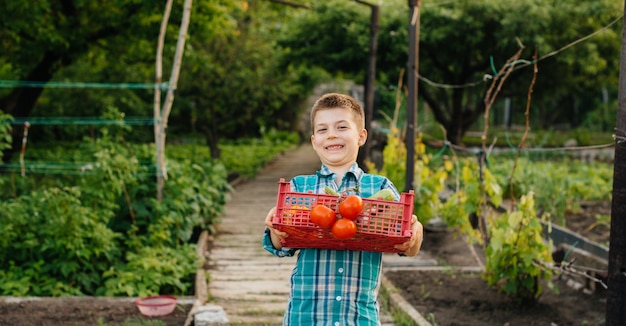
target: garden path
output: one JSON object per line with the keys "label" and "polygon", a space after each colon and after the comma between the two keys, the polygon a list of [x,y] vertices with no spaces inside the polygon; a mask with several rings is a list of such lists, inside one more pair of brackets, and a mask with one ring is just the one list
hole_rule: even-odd
{"label": "garden path", "polygon": [[254,179],[235,185],[235,190],[227,204],[209,254],[210,276],[208,287],[210,303],[217,304],[224,309],[231,325],[280,325],[289,292],[289,278],[295,261],[295,257],[278,258],[271,255],[263,249],[261,243],[264,227],[264,219],[269,209],[275,205],[279,178],[288,180],[297,174],[310,173],[320,168],[320,161],[311,147],[304,145],[280,155],[264,167]]}
{"label": "garden path", "polygon": [[[231,325],[280,325],[288,297],[291,271],[295,263],[295,257],[278,258],[271,255],[262,248],[261,242],[266,214],[275,204],[280,177],[288,180],[299,174],[309,174],[319,169],[321,163],[310,145],[304,144],[282,154],[265,166],[256,178],[236,185],[231,198],[227,204],[209,253],[210,275],[208,286],[209,303],[221,306],[224,310]],[[432,259],[426,255],[408,258],[386,253],[384,260],[387,266],[416,266],[428,264]],[[415,319],[422,317],[408,305],[403,305],[402,299],[394,295],[392,301],[399,302],[399,306]],[[388,312],[382,314],[383,325],[388,326],[394,324]]]}

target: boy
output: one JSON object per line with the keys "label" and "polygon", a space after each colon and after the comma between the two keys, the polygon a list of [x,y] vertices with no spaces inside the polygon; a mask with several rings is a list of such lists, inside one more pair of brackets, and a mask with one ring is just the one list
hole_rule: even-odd
{"label": "boy", "polygon": [[[291,278],[291,291],[283,324],[295,326],[306,325],[380,325],[377,297],[381,282],[382,264],[382,253],[361,251],[314,249],[301,249]],[[291,180],[291,190],[295,192],[305,192],[324,193],[324,187],[328,186],[340,193],[355,193],[354,189],[358,185],[359,195],[365,198],[382,189],[391,189],[398,201],[400,196],[396,188],[387,178],[377,175],[365,174],[358,166],[356,162],[359,147],[365,143],[368,134],[364,127],[364,112],[359,103],[350,96],[334,93],[330,93],[319,98],[312,107],[311,116],[312,134],[311,143],[322,163],[321,170],[313,175],[297,176]],[[283,248],[280,241],[289,235],[272,227],[272,221],[275,211],[275,207],[268,212],[265,221],[266,228],[263,243],[264,248],[274,255],[281,257],[294,255],[297,249]],[[395,247],[408,256],[414,256],[419,252],[423,234],[423,227],[414,214],[412,222],[413,235],[410,240]]]}

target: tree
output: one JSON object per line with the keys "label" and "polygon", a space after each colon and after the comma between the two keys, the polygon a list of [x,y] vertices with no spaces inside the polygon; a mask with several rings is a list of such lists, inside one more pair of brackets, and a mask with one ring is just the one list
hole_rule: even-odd
{"label": "tree", "polygon": [[[118,50],[117,43],[130,44],[139,38],[149,36],[156,40],[158,27],[153,32],[143,26],[159,20],[152,16],[162,10],[157,3],[150,1],[135,1],[131,2],[122,0],[104,1],[39,1],[28,3],[16,0],[0,1],[0,37],[4,49],[0,55],[0,79],[31,81],[46,83],[52,80],[58,72],[74,63],[95,47],[107,48],[113,53]],[[40,87],[19,87],[0,93],[0,110],[15,117],[29,117],[45,88]],[[16,136],[20,130],[15,128],[13,132],[13,148],[17,148],[17,144],[22,138]],[[7,155],[3,158],[6,162],[11,159],[11,155]]]}
{"label": "tree", "polygon": [[[583,4],[570,0],[549,3],[530,0],[512,1],[481,0],[471,1],[432,3],[425,2],[421,11],[419,99],[425,102],[432,111],[436,119],[447,131],[448,140],[457,145],[464,134],[484,112],[483,98],[491,80],[484,76],[493,75],[518,48],[517,37],[532,51],[537,46],[542,57],[598,30],[617,18],[621,4],[611,0],[604,0]],[[538,114],[534,121],[544,121],[544,126],[570,118],[573,107],[578,107],[581,116],[594,106],[583,106],[582,103],[593,103],[586,99],[602,92],[600,87],[616,85],[609,80],[616,78],[617,52],[620,46],[618,29],[614,26],[557,55],[547,57],[541,62],[533,102]],[[301,15],[285,39],[280,42],[287,50],[286,62],[300,62],[321,67],[334,74],[350,74],[359,78],[365,72],[367,47],[367,15],[354,6],[342,1],[328,1]],[[393,85],[407,62],[408,26],[406,0],[387,1],[381,8],[380,32],[377,68],[379,85]],[[524,108],[527,87],[533,72],[520,66],[509,78],[501,95],[513,98],[514,107]],[[531,58],[533,52],[528,50],[522,58]]]}
{"label": "tree", "polygon": [[191,122],[186,125],[203,134],[214,158],[218,158],[220,154],[218,145],[221,139],[233,139],[259,136],[262,129],[294,129],[294,124],[301,110],[299,104],[310,92],[321,77],[312,69],[302,69],[294,65],[278,66],[282,53],[276,48],[274,37],[286,28],[284,21],[289,19],[291,11],[303,10],[282,5],[259,2],[255,2],[247,6],[235,8],[229,12],[229,24],[222,26],[219,32],[206,36],[192,36],[191,46],[186,63],[190,69],[182,75],[181,85],[186,85],[181,90],[181,108],[186,113],[178,118]]}

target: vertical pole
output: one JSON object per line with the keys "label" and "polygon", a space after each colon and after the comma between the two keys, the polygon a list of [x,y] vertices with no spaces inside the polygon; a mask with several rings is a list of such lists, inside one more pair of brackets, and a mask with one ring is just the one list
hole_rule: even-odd
{"label": "vertical pole", "polygon": [[[374,112],[374,104],[375,82],[376,67],[377,47],[379,16],[379,7],[375,5],[371,5],[370,36],[370,43],[369,64],[367,73],[366,90],[366,129],[370,130]],[[365,145],[365,158],[369,158],[370,152],[370,147],[367,142]]]}
{"label": "vertical pole", "polygon": [[409,8],[409,57],[407,73],[408,80],[407,84],[408,88],[407,115],[407,127],[405,139],[406,151],[407,149],[406,166],[405,191],[413,190],[415,158],[415,141],[417,117],[418,70],[419,44],[419,32],[420,16],[419,9],[421,0],[408,0]]}
{"label": "vertical pole", "polygon": [[[370,25],[370,37],[368,63],[364,91],[365,103],[365,129],[371,132],[371,122],[373,121],[374,111],[374,102],[375,84],[376,68],[377,46],[379,23],[379,6],[370,4],[364,1],[356,0],[357,3],[363,4],[369,6],[371,10]],[[367,168],[365,162],[370,156],[370,142],[366,142],[360,149],[358,158],[359,166],[367,172]]]}
{"label": "vertical pole", "polygon": [[160,150],[162,149],[161,142],[162,138],[161,131],[161,88],[160,90],[162,79],[162,59],[165,37],[172,6],[173,0],[168,0],[165,9],[160,28],[157,44],[155,67],[155,78],[154,101],[154,127],[155,149],[156,150],[155,161],[157,181],[157,200],[160,201],[163,199],[163,191],[165,180],[159,163],[163,161],[163,157],[165,154]]}
{"label": "vertical pole", "polygon": [[[626,236],[626,187],[626,15],[624,18],[622,32],[619,84],[615,145],[614,168],[611,214],[609,255],[607,300],[606,307],[606,326],[626,325]],[[626,12],[626,0],[625,1],[625,14]]]}

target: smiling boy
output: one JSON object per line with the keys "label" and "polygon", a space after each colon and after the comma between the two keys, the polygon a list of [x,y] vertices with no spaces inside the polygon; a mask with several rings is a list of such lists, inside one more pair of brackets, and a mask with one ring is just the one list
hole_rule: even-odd
{"label": "smiling boy", "polygon": [[[299,250],[297,261],[291,276],[291,290],[283,324],[296,326],[303,325],[380,325],[379,310],[377,299],[381,281],[382,267],[382,252],[317,249],[308,248],[304,249],[283,248],[281,242],[288,234],[272,228],[272,221],[275,211],[275,207],[268,212],[265,221],[266,227],[263,242],[264,249],[279,257],[292,256]],[[312,130],[311,143],[322,164],[321,168],[316,174],[296,176],[290,182],[292,192],[304,192],[323,193],[326,185],[340,193],[357,194],[365,198],[383,189],[390,189],[394,193],[396,202],[400,196],[396,188],[386,177],[365,173],[356,162],[359,149],[367,140],[367,133],[363,109],[355,99],[344,94],[330,93],[322,96],[314,104],[311,111],[311,122]],[[413,234],[410,240],[395,247],[407,256],[415,256],[419,251],[423,236],[423,227],[414,214],[412,221]]]}

